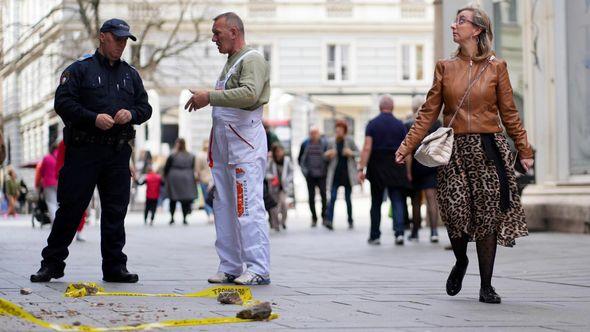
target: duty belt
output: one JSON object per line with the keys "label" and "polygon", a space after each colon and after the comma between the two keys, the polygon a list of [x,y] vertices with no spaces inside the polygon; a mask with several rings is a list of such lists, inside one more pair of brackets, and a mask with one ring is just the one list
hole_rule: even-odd
{"label": "duty belt", "polygon": [[121,149],[124,145],[128,143],[135,138],[135,130],[123,131],[117,134],[113,135],[102,135],[90,133],[72,128],[69,128],[69,138],[66,142],[66,145],[71,145],[78,146],[86,144],[95,144],[104,145],[115,146],[117,150]]}

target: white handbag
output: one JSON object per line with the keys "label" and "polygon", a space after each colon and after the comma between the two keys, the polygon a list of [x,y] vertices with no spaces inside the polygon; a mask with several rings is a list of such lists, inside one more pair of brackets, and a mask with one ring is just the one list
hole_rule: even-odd
{"label": "white handbag", "polygon": [[424,138],[414,155],[414,158],[423,165],[429,167],[434,167],[447,165],[449,163],[453,148],[454,138],[454,133],[451,126],[466,97],[475,83],[491,62],[495,57],[491,56],[487,63],[468,87],[447,127],[441,127]]}
{"label": "white handbag", "polygon": [[450,127],[439,127],[436,131],[425,137],[416,152],[414,156],[416,160],[425,166],[430,167],[435,167],[448,164],[452,153],[454,138],[453,129]]}

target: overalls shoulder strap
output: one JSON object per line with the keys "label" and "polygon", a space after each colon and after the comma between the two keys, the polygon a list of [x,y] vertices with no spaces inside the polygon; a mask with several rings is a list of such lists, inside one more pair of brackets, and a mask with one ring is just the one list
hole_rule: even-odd
{"label": "overalls shoulder strap", "polygon": [[226,83],[233,74],[234,74],[237,67],[244,58],[251,54],[256,53],[261,54],[259,51],[255,50],[250,50],[241,56],[240,56],[228,71],[225,77],[225,81]]}

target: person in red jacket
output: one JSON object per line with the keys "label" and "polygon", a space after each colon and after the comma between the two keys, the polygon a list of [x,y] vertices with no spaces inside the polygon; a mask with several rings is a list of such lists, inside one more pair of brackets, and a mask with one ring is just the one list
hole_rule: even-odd
{"label": "person in red jacket", "polygon": [[147,173],[143,180],[136,182],[140,185],[146,184],[146,200],[144,212],[144,224],[147,224],[148,213],[151,212],[150,226],[154,225],[153,224],[157,206],[157,204],[160,194],[160,188],[162,184],[162,179],[160,175],[154,171],[151,164],[146,167]]}
{"label": "person in red jacket", "polygon": [[[62,139],[58,144],[57,148],[56,167],[56,174],[59,179],[59,173],[64,164],[65,159],[66,145]],[[80,223],[77,229],[76,237],[76,241],[82,242],[86,241],[82,234],[83,229],[86,223],[87,212],[85,211],[82,216]],[[58,184],[59,186],[59,181]]]}

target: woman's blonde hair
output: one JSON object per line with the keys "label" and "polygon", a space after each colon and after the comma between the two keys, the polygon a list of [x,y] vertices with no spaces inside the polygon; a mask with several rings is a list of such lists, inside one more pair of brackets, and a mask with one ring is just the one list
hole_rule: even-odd
{"label": "woman's blonde hair", "polygon": [[[471,11],[473,14],[473,24],[478,27],[482,29],[481,33],[477,37],[477,52],[473,58],[473,60],[478,61],[486,59],[493,55],[494,53],[492,49],[493,33],[491,21],[489,17],[486,12],[482,9],[478,7],[474,6],[470,6],[459,9],[457,12],[457,16],[463,11]],[[460,45],[455,52],[455,56],[459,55],[461,51]]]}

